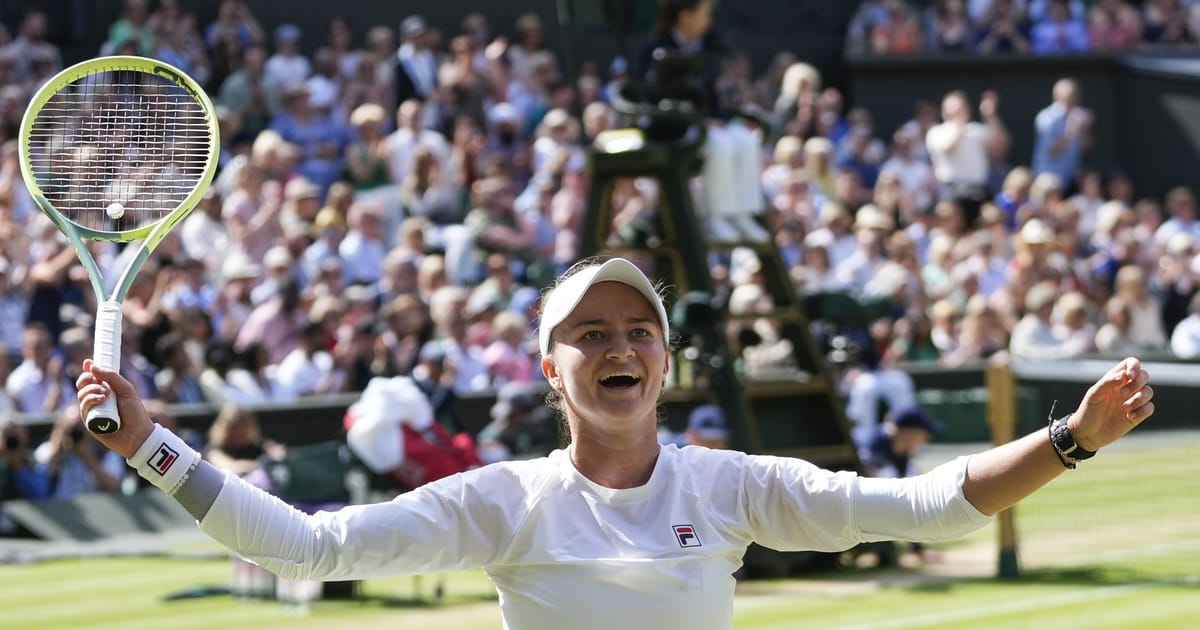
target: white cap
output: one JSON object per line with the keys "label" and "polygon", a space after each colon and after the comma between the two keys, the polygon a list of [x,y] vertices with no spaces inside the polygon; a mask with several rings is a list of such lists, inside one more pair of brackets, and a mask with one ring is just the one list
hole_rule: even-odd
{"label": "white cap", "polygon": [[658,318],[664,338],[669,338],[669,327],[667,314],[662,300],[649,279],[631,262],[622,258],[612,258],[598,265],[587,268],[566,278],[550,291],[544,304],[539,325],[539,350],[543,356],[548,356],[552,331],[569,316],[589,289],[598,282],[613,281],[620,282],[638,290],[653,307]]}

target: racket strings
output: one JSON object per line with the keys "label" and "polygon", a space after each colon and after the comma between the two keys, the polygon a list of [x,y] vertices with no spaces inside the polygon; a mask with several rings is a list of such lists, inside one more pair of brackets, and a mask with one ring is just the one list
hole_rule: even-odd
{"label": "racket strings", "polygon": [[[110,70],[87,75],[59,90],[38,112],[30,136],[30,165],[41,189],[50,203],[71,222],[96,230],[120,231],[140,228],[167,217],[184,202],[203,178],[213,151],[206,110],[185,90],[169,80],[152,73],[132,70]],[[125,213],[119,218],[111,218],[106,210],[112,204],[121,204]]]}

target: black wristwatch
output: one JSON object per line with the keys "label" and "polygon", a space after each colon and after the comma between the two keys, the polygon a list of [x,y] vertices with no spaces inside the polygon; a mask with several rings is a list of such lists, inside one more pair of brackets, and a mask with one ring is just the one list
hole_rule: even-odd
{"label": "black wristwatch", "polygon": [[1062,463],[1067,469],[1075,469],[1078,462],[1093,457],[1096,452],[1086,450],[1078,445],[1068,427],[1068,419],[1072,416],[1068,415],[1056,419],[1051,417],[1049,427],[1050,441]]}

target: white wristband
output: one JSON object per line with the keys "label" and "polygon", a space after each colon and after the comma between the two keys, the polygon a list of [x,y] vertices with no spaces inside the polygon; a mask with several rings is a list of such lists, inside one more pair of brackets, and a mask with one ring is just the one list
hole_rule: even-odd
{"label": "white wristband", "polygon": [[173,495],[183,483],[202,457],[180,438],[157,423],[150,436],[146,439],[133,456],[127,459],[127,463],[136,470],[140,476],[169,495]]}

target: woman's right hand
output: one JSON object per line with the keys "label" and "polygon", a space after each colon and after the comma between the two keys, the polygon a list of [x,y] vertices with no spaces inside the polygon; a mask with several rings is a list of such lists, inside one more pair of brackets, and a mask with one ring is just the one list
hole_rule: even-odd
{"label": "woman's right hand", "polygon": [[91,359],[86,359],[83,364],[83,373],[76,379],[77,395],[81,418],[85,418],[90,410],[111,395],[116,395],[118,413],[121,419],[121,428],[117,432],[106,435],[94,435],[92,436],[108,448],[127,458],[133,455],[154,429],[154,424],[145,409],[133,385],[116,371],[103,368],[94,363]]}

